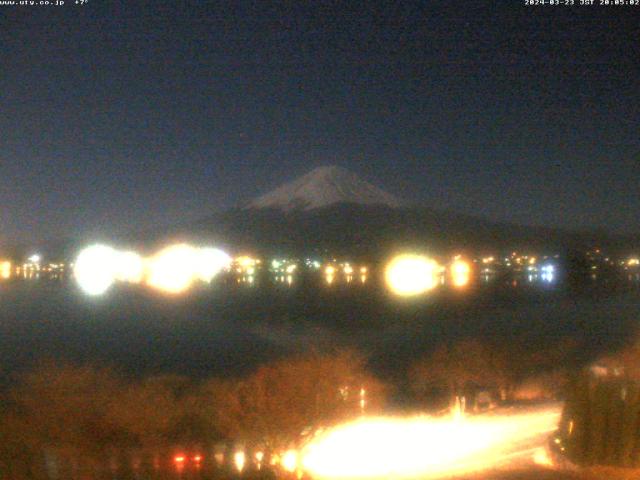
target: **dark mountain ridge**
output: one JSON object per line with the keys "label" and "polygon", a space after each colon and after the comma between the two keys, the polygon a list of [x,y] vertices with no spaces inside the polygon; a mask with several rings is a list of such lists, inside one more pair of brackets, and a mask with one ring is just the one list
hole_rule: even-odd
{"label": "dark mountain ridge", "polygon": [[[243,206],[216,213],[194,222],[159,227],[106,238],[79,237],[51,243],[41,248],[59,257],[72,258],[83,245],[97,241],[121,244],[149,253],[171,241],[187,241],[217,245],[233,253],[247,252],[269,255],[345,255],[372,259],[381,258],[401,249],[413,249],[445,254],[462,251],[477,254],[519,250],[555,253],[600,247],[614,253],[631,253],[640,243],[640,235],[615,235],[600,231],[571,231],[555,228],[516,225],[412,204],[382,190],[342,167],[323,166],[280,186]],[[16,252],[29,250],[16,247]]]}

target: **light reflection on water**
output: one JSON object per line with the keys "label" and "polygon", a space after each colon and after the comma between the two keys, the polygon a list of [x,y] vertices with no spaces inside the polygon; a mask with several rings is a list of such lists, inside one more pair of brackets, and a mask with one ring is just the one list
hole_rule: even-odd
{"label": "light reflection on water", "polygon": [[[251,272],[240,269],[222,274],[205,287],[215,289],[222,285],[232,284],[240,288],[262,288],[276,285],[298,289],[303,283],[306,287],[315,286],[320,289],[330,287],[335,291],[336,287],[347,288],[364,285],[368,287],[375,286],[380,280],[382,266],[368,268],[364,267],[356,269],[329,265],[324,269],[289,268],[276,271],[254,268]],[[545,264],[541,266],[529,267],[520,271],[499,271],[495,269],[478,269],[470,273],[468,279],[463,282],[458,282],[446,275],[441,275],[438,279],[438,288],[428,294],[438,291],[444,291],[462,287],[462,290],[478,287],[489,286],[532,287],[546,290],[564,287],[567,282],[567,275],[559,270],[556,265]],[[604,276],[594,270],[583,280],[592,285],[602,284],[615,284],[640,285],[640,272],[620,272],[616,275]],[[33,274],[26,277],[15,277],[0,280],[0,288],[13,283],[31,283],[37,285],[49,283],[69,284],[76,287],[73,279],[69,277],[63,278],[57,275],[42,276]]]}
{"label": "light reflection on water", "polygon": [[[176,454],[180,449],[165,449],[154,452],[127,451],[123,450],[116,453],[106,454],[101,458],[81,452],[61,454],[51,447],[43,452],[43,470],[38,478],[49,480],[131,480],[136,479],[159,480],[188,479],[228,479],[241,477],[230,455],[222,456],[211,447],[206,450],[206,454],[189,452]],[[254,461],[248,461],[243,469],[245,474],[260,473],[267,479],[270,472],[264,464]],[[38,464],[35,460],[34,467]]]}

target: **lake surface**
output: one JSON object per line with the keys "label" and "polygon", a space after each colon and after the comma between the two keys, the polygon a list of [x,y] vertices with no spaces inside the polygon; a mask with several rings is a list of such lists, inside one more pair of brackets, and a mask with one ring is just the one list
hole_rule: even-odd
{"label": "lake surface", "polygon": [[173,372],[195,376],[226,375],[246,372],[265,360],[312,348],[355,347],[370,355],[374,370],[383,375],[393,375],[403,370],[408,363],[441,342],[473,337],[489,338],[499,342],[523,341],[533,349],[569,335],[585,341],[585,358],[624,342],[637,327],[640,316],[640,291],[635,283],[616,288],[595,285],[580,291],[572,291],[560,286],[543,288],[479,285],[464,291],[443,290],[414,299],[397,299],[375,282],[365,285],[321,287],[317,285],[282,286],[260,285],[249,287],[214,285],[197,289],[180,296],[164,296],[137,286],[114,288],[102,297],[87,297],[71,282],[32,281],[0,284],[0,372],[4,379],[42,359],[61,359],[77,362],[106,363],[134,374]]}

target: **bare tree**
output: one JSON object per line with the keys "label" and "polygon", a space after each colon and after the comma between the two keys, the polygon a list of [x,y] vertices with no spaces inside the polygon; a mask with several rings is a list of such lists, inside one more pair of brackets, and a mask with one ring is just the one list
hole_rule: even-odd
{"label": "bare tree", "polygon": [[352,352],[340,352],[333,354],[313,354],[277,361],[261,367],[251,375],[237,382],[211,381],[205,387],[212,398],[210,413],[214,418],[213,423],[218,424],[227,435],[265,443],[271,446],[284,446],[297,440],[303,431],[311,431],[360,414],[378,411],[383,402],[385,389],[381,383],[366,372],[364,358]]}
{"label": "bare tree", "polygon": [[500,352],[477,340],[465,340],[454,344],[440,346],[432,354],[417,361],[410,367],[409,374],[410,383],[415,394],[423,397],[426,391],[435,388],[445,391],[450,399],[463,394],[465,389],[470,385],[498,388],[503,396],[507,396],[513,385],[513,376],[504,352]]}

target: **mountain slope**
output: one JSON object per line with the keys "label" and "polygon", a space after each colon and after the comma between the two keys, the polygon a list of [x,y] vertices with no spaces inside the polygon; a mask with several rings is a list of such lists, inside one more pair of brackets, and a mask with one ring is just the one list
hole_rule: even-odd
{"label": "mountain slope", "polygon": [[260,209],[265,208],[275,208],[283,211],[300,210],[311,210],[337,204],[344,203],[364,205],[383,205],[395,208],[402,206],[402,202],[392,195],[373,185],[361,179],[353,173],[341,167],[335,166],[324,166],[317,168],[297,179],[283,185],[265,194],[250,202],[246,208]]}
{"label": "mountain slope", "polygon": [[156,242],[159,248],[168,241],[187,240],[199,243],[212,243],[235,252],[251,252],[267,254],[304,255],[327,252],[373,258],[404,249],[439,251],[458,251],[462,250],[492,252],[510,249],[557,252],[570,248],[583,249],[598,245],[604,248],[621,249],[629,245],[632,239],[585,232],[571,232],[560,229],[508,224],[423,206],[404,204],[395,197],[340,167],[321,167],[254,200],[244,207],[216,213],[197,221],[148,232],[136,238],[143,243]]}

